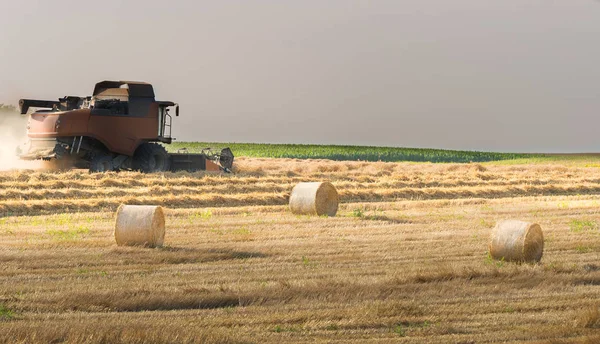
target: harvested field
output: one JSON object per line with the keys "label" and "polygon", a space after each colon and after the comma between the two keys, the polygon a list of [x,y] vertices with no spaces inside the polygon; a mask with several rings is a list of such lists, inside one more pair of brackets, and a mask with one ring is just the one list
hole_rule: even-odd
{"label": "harvested field", "polygon": [[[91,174],[81,171],[57,172],[0,172],[0,340],[9,343],[51,342],[88,343],[126,342],[199,343],[391,342],[412,343],[600,343],[600,227],[600,170],[596,167],[557,161],[532,165],[466,164],[428,164],[240,158],[234,175],[175,173],[145,175],[134,173]],[[491,228],[501,219],[517,219],[541,224],[544,231],[544,254],[540,265],[518,264],[492,260],[487,253]],[[113,236],[114,212],[120,203],[164,205],[167,218],[165,242],[163,248],[117,247]],[[336,218],[292,216],[286,204],[292,187],[299,182],[330,180],[339,193],[341,203]]]}

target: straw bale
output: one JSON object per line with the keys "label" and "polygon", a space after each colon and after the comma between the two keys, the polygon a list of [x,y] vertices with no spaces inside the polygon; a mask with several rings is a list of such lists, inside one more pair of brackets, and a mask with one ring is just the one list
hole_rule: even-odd
{"label": "straw bale", "polygon": [[497,223],[491,234],[490,251],[491,256],[495,259],[508,261],[525,262],[539,262],[542,258],[544,243],[542,228],[537,224],[514,220],[505,220]]}
{"label": "straw bale", "polygon": [[121,205],[117,210],[114,235],[118,246],[137,246],[160,247],[163,245],[165,233],[165,218],[163,210],[161,206],[136,205]]}
{"label": "straw bale", "polygon": [[292,213],[302,215],[323,215],[334,216],[336,215],[339,203],[339,196],[334,186],[328,182],[305,182],[297,184],[293,189],[289,201],[289,206]]}

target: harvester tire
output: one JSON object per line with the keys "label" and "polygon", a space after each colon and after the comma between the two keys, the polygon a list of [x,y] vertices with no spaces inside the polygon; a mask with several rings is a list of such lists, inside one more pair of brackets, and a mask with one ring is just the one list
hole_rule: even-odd
{"label": "harvester tire", "polygon": [[161,145],[154,143],[144,143],[139,146],[134,155],[133,159],[134,169],[146,173],[170,171],[170,157],[165,148]]}
{"label": "harvester tire", "polygon": [[90,162],[89,171],[90,173],[101,172],[99,173],[113,171],[114,169],[112,156],[108,155],[100,154],[94,156]]}

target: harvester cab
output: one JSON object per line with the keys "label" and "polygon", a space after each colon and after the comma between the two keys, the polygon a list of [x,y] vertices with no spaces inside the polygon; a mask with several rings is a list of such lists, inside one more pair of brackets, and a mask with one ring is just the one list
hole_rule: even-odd
{"label": "harvester cab", "polygon": [[145,172],[153,172],[183,170],[194,171],[198,170],[231,171],[234,156],[229,149],[224,149],[219,153],[208,154],[204,153],[195,154],[183,153],[169,154],[161,143],[170,144],[174,139],[171,134],[172,122],[171,109],[175,108],[175,116],[179,116],[179,104],[169,101],[157,101],[151,84],[142,82],[122,81],[103,81],[96,84],[92,96],[85,97],[69,96],[53,101],[21,99],[19,104],[22,115],[28,113],[29,108],[41,108],[31,114],[27,128],[29,141],[19,153],[20,159],[68,160],[76,167],[85,167],[94,172],[121,170],[139,170]]}

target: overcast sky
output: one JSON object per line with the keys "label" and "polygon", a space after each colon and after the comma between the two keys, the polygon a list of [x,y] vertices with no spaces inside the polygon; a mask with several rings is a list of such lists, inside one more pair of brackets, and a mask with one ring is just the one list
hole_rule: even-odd
{"label": "overcast sky", "polygon": [[181,104],[181,115],[174,123],[173,134],[180,140],[240,142],[356,144],[503,151],[556,152],[600,152],[600,3],[595,0],[348,0],[130,1],[114,0],[90,1],[8,1],[0,0],[0,103],[16,103],[21,98],[53,99],[66,95],[90,95],[97,80],[143,80],[154,84],[158,100],[172,100]]}

